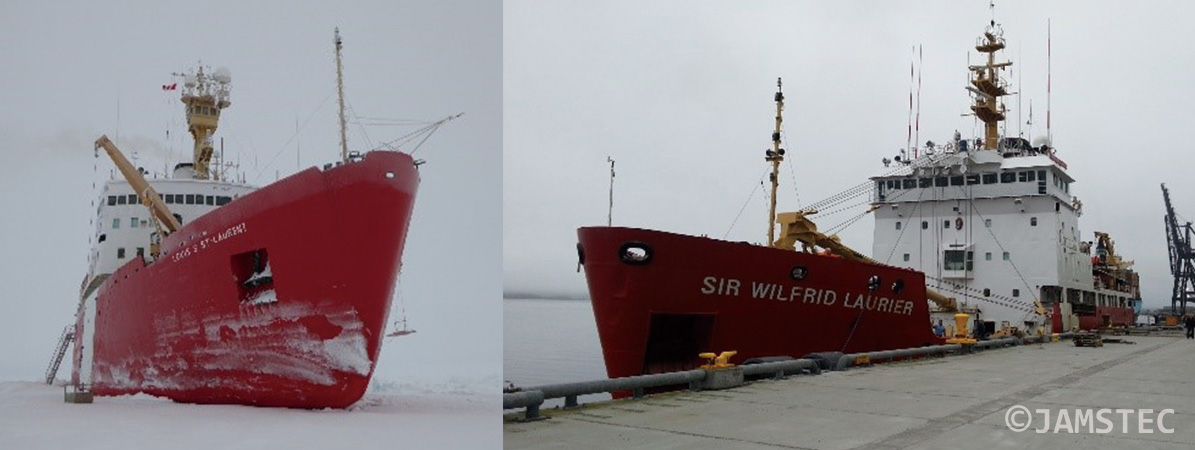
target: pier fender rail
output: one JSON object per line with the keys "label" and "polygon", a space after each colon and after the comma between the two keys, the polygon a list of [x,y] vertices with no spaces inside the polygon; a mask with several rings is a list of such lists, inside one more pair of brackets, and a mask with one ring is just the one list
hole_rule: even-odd
{"label": "pier fender rail", "polygon": [[[522,420],[527,422],[544,418],[539,414],[539,408],[546,399],[565,398],[565,408],[577,407],[577,397],[581,395],[627,391],[632,391],[635,398],[642,398],[647,388],[675,385],[688,385],[691,390],[700,390],[702,383],[707,377],[707,370],[696,369],[687,371],[642,375],[609,379],[557,384],[529,387],[517,392],[503,394],[503,409],[527,408],[526,412]],[[788,374],[806,371],[813,373],[821,373],[817,361],[806,359],[792,360],[737,366],[742,369],[745,376],[766,375],[770,374],[775,378],[782,378]]]}
{"label": "pier fender rail", "polygon": [[890,361],[900,358],[910,358],[919,356],[940,355],[957,352],[962,349],[962,344],[946,344],[942,345],[902,349],[859,353],[847,354],[839,358],[835,370],[840,371],[855,365],[858,360],[863,359],[873,362]]}

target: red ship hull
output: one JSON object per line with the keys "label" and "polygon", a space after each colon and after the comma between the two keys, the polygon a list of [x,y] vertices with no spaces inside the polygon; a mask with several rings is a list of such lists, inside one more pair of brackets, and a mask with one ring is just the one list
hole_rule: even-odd
{"label": "red ship hull", "polygon": [[[906,269],[851,261],[840,258],[642,229],[597,227],[578,229],[579,251],[584,266],[608,375],[613,378],[694,368],[702,364],[698,352],[738,351],[731,363],[740,363],[749,358],[775,356],[801,357],[816,352],[856,352],[904,348],[943,343],[932,334],[923,273]],[[623,260],[628,247],[634,248],[645,261]],[[868,288],[873,276],[879,281],[874,289]]]}
{"label": "red ship hull", "polygon": [[[1129,327],[1135,325],[1136,314],[1133,308],[1125,308],[1106,306],[1096,306],[1093,313],[1077,313],[1079,330],[1092,330],[1111,327]],[[1053,318],[1052,323],[1055,330],[1064,330],[1062,320],[1061,305],[1055,304],[1053,310]]]}
{"label": "red ship hull", "polygon": [[[325,170],[311,168],[252,192],[189,223],[163,240],[162,256],[150,264],[137,257],[117,270],[98,288],[91,343],[90,382],[95,395],[146,393],[191,403],[224,403],[307,408],[346,407],[360,399],[368,385],[379,352],[418,184],[418,173],[409,154],[371,151],[361,160]],[[76,345],[74,381],[88,383],[79,377],[84,353]],[[271,278],[250,283],[263,266]],[[80,314],[75,336],[84,336],[85,319]]]}

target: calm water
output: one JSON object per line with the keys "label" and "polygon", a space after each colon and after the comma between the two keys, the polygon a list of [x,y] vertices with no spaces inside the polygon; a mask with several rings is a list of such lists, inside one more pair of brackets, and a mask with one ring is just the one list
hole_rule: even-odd
{"label": "calm water", "polygon": [[[522,387],[569,382],[603,379],[607,378],[590,301],[568,300],[505,299],[503,305],[504,379]],[[609,398],[609,395],[582,396],[582,402]],[[557,402],[546,402],[547,407],[563,403]]]}

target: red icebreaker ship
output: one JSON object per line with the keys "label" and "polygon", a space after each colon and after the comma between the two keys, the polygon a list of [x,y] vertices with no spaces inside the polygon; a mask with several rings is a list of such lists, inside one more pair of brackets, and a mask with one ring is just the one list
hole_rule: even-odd
{"label": "red icebreaker ship", "polygon": [[195,144],[194,161],[176,166],[172,177],[146,180],[144,171],[133,166],[105,136],[95,142],[111,156],[125,179],[108,181],[101,195],[89,271],[81,287],[79,308],[73,328],[74,348],[71,381],[75,389],[101,396],[145,393],[190,403],[219,403],[307,408],[346,407],[360,399],[368,386],[381,347],[419,180],[417,165],[410,155],[396,151],[346,152],[337,163],[307,169],[258,189],[228,178],[227,165],[212,162],[212,137],[222,110],[228,106],[229,78],[226,70],[206,71],[202,67],[185,77],[182,97]]}

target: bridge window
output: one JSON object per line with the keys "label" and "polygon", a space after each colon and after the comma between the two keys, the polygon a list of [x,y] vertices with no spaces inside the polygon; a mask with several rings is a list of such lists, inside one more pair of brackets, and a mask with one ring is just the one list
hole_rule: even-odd
{"label": "bridge window", "polygon": [[117,204],[117,200],[116,196],[109,195],[107,201],[107,205],[109,206],[113,206]]}
{"label": "bridge window", "polygon": [[947,177],[936,177],[934,180],[934,186],[939,187],[944,187],[948,186],[948,181]]}
{"label": "bridge window", "polygon": [[137,195],[133,194],[129,194],[128,197],[128,204],[138,204],[139,202]]}
{"label": "bridge window", "polygon": [[138,228],[139,223],[139,219],[135,217],[130,219],[130,228]]}
{"label": "bridge window", "polygon": [[1047,178],[1045,170],[1038,170],[1037,173],[1037,177],[1039,180],[1044,182]]}
{"label": "bridge window", "polygon": [[991,261],[992,259],[992,253],[990,252],[985,252],[985,260],[987,261]]}
{"label": "bridge window", "polygon": [[932,186],[933,180],[930,178],[922,178],[918,179],[918,187],[923,188],[928,188]]}
{"label": "bridge window", "polygon": [[1027,174],[1026,179],[1027,177],[1027,182],[1032,182],[1036,181],[1036,172],[1034,171],[1028,171]]}
{"label": "bridge window", "polygon": [[982,184],[997,184],[997,174],[995,173],[982,174]]}
{"label": "bridge window", "polygon": [[950,227],[950,221],[945,219],[943,228],[945,229],[949,229]]}
{"label": "bridge window", "polygon": [[895,222],[895,229],[897,230],[901,230],[901,227],[902,225],[900,221],[896,221],[898,222]]}
{"label": "bridge window", "polygon": [[946,250],[944,253],[944,270],[951,270],[955,271],[962,270],[972,270],[973,268],[972,258],[973,252],[961,250]]}
{"label": "bridge window", "polygon": [[206,195],[205,201],[206,205],[214,205],[214,196],[208,195],[207,197]]}
{"label": "bridge window", "polygon": [[173,204],[174,202],[174,195],[172,194],[164,194],[163,199],[164,203],[169,204]]}
{"label": "bridge window", "polygon": [[1000,183],[1011,183],[1016,182],[1016,172],[1004,172],[1000,174]]}
{"label": "bridge window", "polygon": [[121,196],[117,196],[117,204],[122,205],[128,204],[127,203],[127,197],[123,195],[119,195]]}
{"label": "bridge window", "polygon": [[112,229],[119,229],[120,227],[120,219],[118,218],[114,218],[112,224]]}
{"label": "bridge window", "polygon": [[903,256],[903,261],[907,262],[910,261],[911,256],[910,255],[909,253],[904,253]]}
{"label": "bridge window", "polygon": [[1006,251],[1004,252],[1003,253],[1003,260],[1008,261],[1010,260],[1010,253]]}
{"label": "bridge window", "polygon": [[928,221],[922,221],[921,224],[921,229],[926,230],[924,229],[928,229]]}
{"label": "bridge window", "polygon": [[230,202],[231,201],[231,197],[225,196],[219,196],[217,197],[216,198],[216,205],[221,206],[226,204]]}
{"label": "bridge window", "polygon": [[1019,297],[1019,289],[1013,289],[1012,292],[1012,296],[1015,297]]}
{"label": "bridge window", "polygon": [[117,259],[121,259],[125,258],[125,250],[123,247],[117,249]]}
{"label": "bridge window", "polygon": [[962,186],[964,183],[964,177],[960,175],[961,176],[954,176],[950,178],[950,185],[953,186]]}
{"label": "bridge window", "polygon": [[1031,217],[1030,221],[1030,225],[1035,227],[1036,225],[1037,227],[1037,218],[1035,217]]}
{"label": "bridge window", "polygon": [[186,194],[185,197],[185,204],[190,205],[196,204],[195,203],[195,195],[193,194]]}
{"label": "bridge window", "polygon": [[144,248],[142,247],[137,247],[136,250],[136,256],[139,257],[143,257],[144,255]]}
{"label": "bridge window", "polygon": [[966,185],[975,185],[980,184],[980,175],[976,174],[966,175]]}
{"label": "bridge window", "polygon": [[912,189],[917,187],[917,180],[910,178],[902,180],[902,187],[905,189]]}

